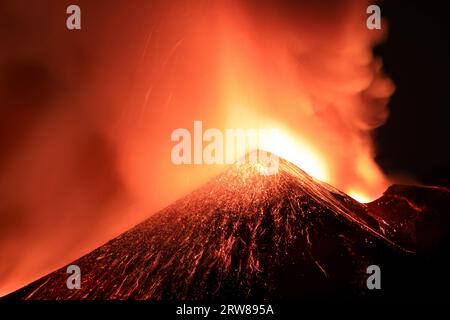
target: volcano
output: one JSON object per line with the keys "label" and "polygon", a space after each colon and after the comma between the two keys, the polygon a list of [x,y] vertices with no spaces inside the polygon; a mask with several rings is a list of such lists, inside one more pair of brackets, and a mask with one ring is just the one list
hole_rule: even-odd
{"label": "volcano", "polygon": [[[270,176],[262,175],[258,164],[246,163],[235,164],[204,186],[169,206],[128,231],[72,263],[81,268],[81,289],[67,289],[66,282],[68,275],[66,266],[5,297],[13,299],[148,299],[156,300],[293,299],[324,297],[349,297],[410,296],[439,294],[439,288],[448,286],[438,278],[439,265],[446,259],[441,252],[448,242],[450,197],[450,190],[445,188],[395,185],[390,187],[380,199],[368,204],[362,204],[329,185],[316,180],[288,161],[280,160],[278,173]],[[381,268],[382,290],[367,290],[367,269],[371,265],[377,265]]]}

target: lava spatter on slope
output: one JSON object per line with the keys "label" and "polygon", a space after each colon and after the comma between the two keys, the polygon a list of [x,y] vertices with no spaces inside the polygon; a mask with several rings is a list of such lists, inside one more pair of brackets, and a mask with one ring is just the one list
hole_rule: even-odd
{"label": "lava spatter on slope", "polygon": [[405,236],[400,222],[378,213],[386,209],[380,203],[373,206],[361,204],[330,186],[314,179],[289,162],[281,160],[278,174],[267,176],[261,175],[256,164],[246,163],[233,165],[224,173],[209,183],[73,263],[81,267],[81,290],[69,290],[66,285],[68,275],[64,267],[11,294],[11,298],[32,299],[171,299],[182,300],[226,299],[292,299],[308,297],[348,297],[368,295],[366,270],[369,265],[395,263],[400,259],[407,259],[415,251],[415,244]]}

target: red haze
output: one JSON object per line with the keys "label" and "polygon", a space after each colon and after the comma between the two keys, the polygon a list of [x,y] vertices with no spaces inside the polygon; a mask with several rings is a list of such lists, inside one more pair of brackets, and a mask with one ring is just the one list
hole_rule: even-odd
{"label": "red haze", "polygon": [[301,168],[311,154],[326,168],[325,180],[344,191],[374,198],[383,190],[387,182],[374,162],[370,131],[383,122],[387,115],[386,104],[394,86],[381,73],[381,62],[372,56],[372,46],[383,37],[380,32],[365,29],[367,1],[315,1],[310,3],[243,1],[77,1],[82,10],[82,30],[69,32],[65,26],[67,2],[54,0],[38,1],[19,1],[0,2],[0,227],[0,295],[6,294],[84,254],[200,185],[222,170],[220,166],[174,166],[170,160],[171,134],[175,128],[192,128],[193,120],[201,120],[210,128],[280,127],[285,135],[274,145],[281,146],[280,156],[293,156]]}

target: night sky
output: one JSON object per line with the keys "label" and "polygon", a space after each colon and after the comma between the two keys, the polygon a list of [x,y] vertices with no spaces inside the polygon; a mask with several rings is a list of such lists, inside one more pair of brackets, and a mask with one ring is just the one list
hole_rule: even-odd
{"label": "night sky", "polygon": [[448,139],[450,135],[449,111],[450,101],[449,91],[450,53],[448,26],[448,14],[439,1],[426,2],[420,1],[385,1],[380,4],[383,16],[387,18],[390,26],[388,39],[375,50],[383,59],[386,73],[392,78],[397,88],[389,104],[390,116],[385,125],[379,128],[375,133],[377,148],[377,161],[387,174],[401,172],[407,177],[416,179],[423,183],[445,185],[450,185],[450,155]]}

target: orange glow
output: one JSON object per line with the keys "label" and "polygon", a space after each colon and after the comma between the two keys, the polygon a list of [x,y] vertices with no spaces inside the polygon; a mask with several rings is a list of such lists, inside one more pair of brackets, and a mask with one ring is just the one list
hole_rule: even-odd
{"label": "orange glow", "polygon": [[223,165],[176,165],[171,162],[171,133],[178,128],[192,129],[193,120],[202,120],[205,127],[223,130],[230,128],[277,129],[279,134],[261,139],[261,147],[290,161],[313,176],[362,201],[376,199],[389,183],[375,162],[371,132],[387,118],[386,105],[395,87],[382,71],[382,64],[372,53],[374,45],[383,38],[383,32],[366,28],[366,9],[370,1],[246,1],[238,0],[114,1],[107,5],[100,1],[85,1],[82,6],[92,19],[86,19],[86,27],[69,35],[64,23],[65,1],[45,1],[30,5],[31,1],[18,0],[6,2],[8,17],[21,28],[10,28],[3,50],[11,83],[5,76],[10,101],[4,102],[7,118],[11,112],[13,132],[7,131],[8,142],[4,151],[0,189],[0,211],[8,215],[1,222],[2,239],[0,247],[0,296],[9,292],[79,257],[199,187],[227,168]]}
{"label": "orange glow", "polygon": [[371,198],[367,195],[362,192],[353,190],[351,190],[351,189],[347,191],[347,194],[354,199],[360,202],[361,203],[366,203],[371,202]]}
{"label": "orange glow", "polygon": [[322,29],[318,30],[296,21],[279,21],[270,12],[279,10],[276,5],[269,5],[261,18],[268,27],[261,33],[260,24],[256,29],[248,20],[246,14],[233,7],[221,11],[219,22],[220,58],[219,70],[221,75],[219,85],[222,95],[220,103],[224,107],[227,128],[243,128],[276,129],[278,134],[261,140],[259,147],[290,161],[314,177],[330,184],[351,195],[360,202],[368,202],[380,196],[389,183],[373,159],[374,152],[370,135],[371,130],[381,124],[387,116],[386,107],[387,99],[393,92],[393,84],[381,71],[381,64],[372,54],[372,46],[383,34],[368,32],[364,25],[364,11],[365,1],[361,1],[344,13],[335,26],[326,20]]}
{"label": "orange glow", "polygon": [[276,133],[266,137],[260,140],[260,148],[273,153],[284,159],[289,161],[296,165],[312,176],[323,181],[328,181],[329,179],[328,169],[325,162],[313,148],[299,138],[292,134],[287,133],[277,129]]}

